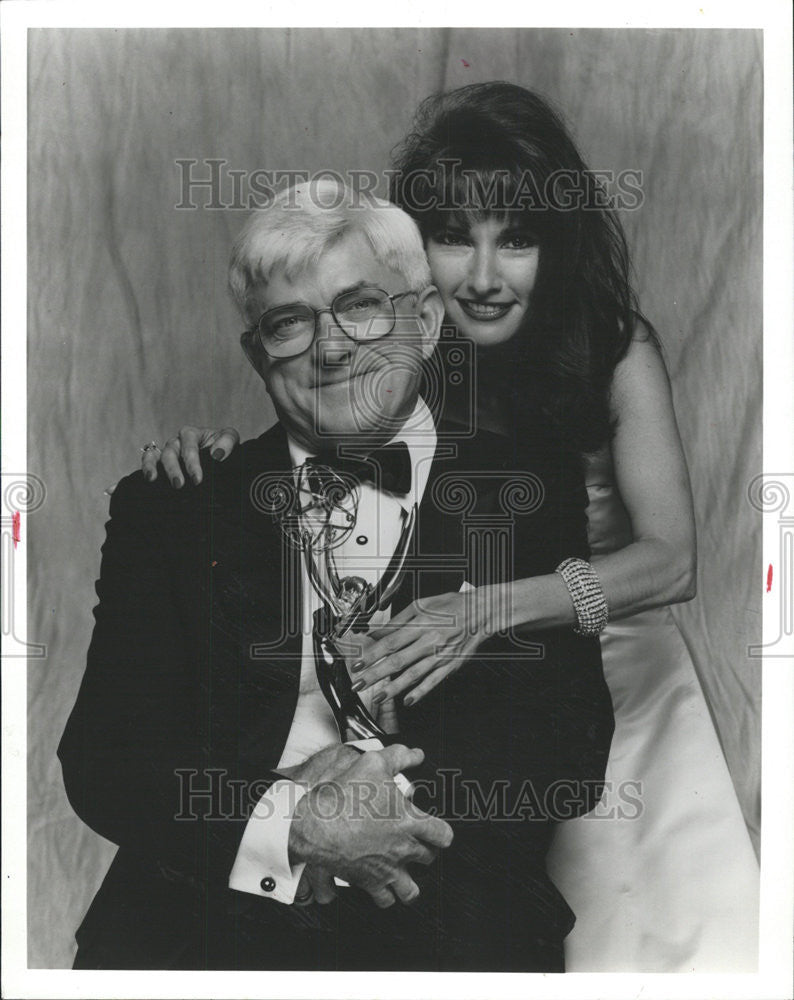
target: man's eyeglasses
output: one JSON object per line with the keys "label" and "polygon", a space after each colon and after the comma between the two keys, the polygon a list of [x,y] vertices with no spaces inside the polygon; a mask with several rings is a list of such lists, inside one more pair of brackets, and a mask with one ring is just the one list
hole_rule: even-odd
{"label": "man's eyeglasses", "polygon": [[328,308],[316,309],[306,303],[295,303],[268,310],[263,313],[252,333],[256,333],[263,348],[269,357],[281,359],[299,355],[310,347],[316,334],[319,315],[330,311],[335,322],[348,337],[357,342],[379,340],[392,332],[396,322],[394,302],[404,296],[417,293],[411,290],[391,295],[381,289],[373,287],[361,287],[336,296]]}

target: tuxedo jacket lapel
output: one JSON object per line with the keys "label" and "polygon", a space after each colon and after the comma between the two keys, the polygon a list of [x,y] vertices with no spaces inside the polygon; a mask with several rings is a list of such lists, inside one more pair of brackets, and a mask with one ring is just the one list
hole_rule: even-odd
{"label": "tuxedo jacket lapel", "polygon": [[286,541],[268,508],[280,489],[292,488],[288,447],[283,429],[278,425],[242,448],[236,462],[215,470],[208,483],[211,498],[207,508],[207,532],[211,571],[208,587],[210,631],[207,649],[212,659],[210,674],[213,691],[206,693],[219,726],[235,733],[240,761],[255,769],[262,762],[275,767],[286,741],[298,696],[301,662],[301,577],[299,552]]}
{"label": "tuxedo jacket lapel", "polygon": [[[264,503],[277,487],[292,488],[285,431],[277,425],[257,440],[243,444],[220,466],[204,456],[204,483],[175,492],[166,483],[145,484],[139,473],[120,483],[114,497],[100,584],[100,605],[86,676],[59,751],[74,808],[94,829],[121,845],[111,876],[92,907],[90,924],[98,939],[108,926],[117,967],[130,967],[128,939],[116,930],[127,922],[134,932],[162,923],[191,946],[216,948],[210,917],[229,927],[227,879],[242,833],[242,817],[223,822],[214,816],[187,823],[174,822],[179,803],[175,766],[196,776],[202,788],[211,773],[226,773],[251,791],[278,763],[291,726],[299,689],[301,658],[299,553],[286,543]],[[478,657],[405,712],[405,740],[439,764],[477,779],[486,794],[492,778],[514,785],[528,777],[541,792],[561,779],[592,779],[594,789],[579,811],[594,806],[603,776],[611,728],[608,693],[601,677],[598,643],[567,630],[545,633],[547,659],[529,668],[513,656]],[[541,869],[548,820],[517,823],[507,837],[502,823],[460,823],[454,846],[425,874],[439,883],[421,897],[439,903],[444,933],[472,942],[485,926],[500,940],[516,926],[543,933],[569,916]],[[460,443],[456,455],[446,454],[443,434],[423,499],[408,573],[393,607],[396,611],[415,596],[457,591],[469,576],[464,519],[498,511],[497,480],[504,465],[496,440]],[[170,878],[162,871],[144,874],[162,860],[211,890],[209,902],[192,903],[189,918],[177,910],[170,881],[159,896],[146,887]],[[526,523],[527,544],[520,569],[527,576],[570,551],[568,530],[553,530],[547,552],[533,543],[545,531]],[[499,959],[490,956],[476,967],[501,968]],[[496,477],[473,480],[474,472],[496,469]],[[153,950],[148,941],[139,950],[149,964]],[[536,871],[529,888],[522,883],[524,871]],[[370,918],[390,934],[378,910]],[[410,962],[396,947],[395,962]],[[467,923],[470,898],[478,905]]]}
{"label": "tuxedo jacket lapel", "polygon": [[394,615],[419,597],[458,592],[464,583],[476,585],[487,581],[471,579],[473,566],[466,535],[467,517],[483,518],[498,510],[497,495],[503,468],[506,464],[506,444],[493,435],[487,435],[487,447],[461,437],[456,439],[455,426],[442,421],[439,425],[439,441],[418,512],[417,525],[409,557],[406,563],[406,577],[396,594],[392,607]]}

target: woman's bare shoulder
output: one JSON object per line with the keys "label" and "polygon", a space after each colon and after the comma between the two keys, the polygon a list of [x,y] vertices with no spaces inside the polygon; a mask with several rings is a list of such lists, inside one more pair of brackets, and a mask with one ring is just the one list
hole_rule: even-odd
{"label": "woman's bare shoulder", "polygon": [[625,354],[616,366],[613,378],[613,389],[620,389],[626,381],[643,383],[647,379],[668,381],[668,371],[659,337],[654,328],[643,319],[638,318]]}
{"label": "woman's bare shoulder", "polygon": [[670,415],[672,411],[672,397],[669,373],[656,330],[644,321],[638,320],[626,354],[616,366],[610,390],[610,409],[614,420],[619,424],[629,419],[633,422],[643,422],[647,419],[657,419],[662,415]]}

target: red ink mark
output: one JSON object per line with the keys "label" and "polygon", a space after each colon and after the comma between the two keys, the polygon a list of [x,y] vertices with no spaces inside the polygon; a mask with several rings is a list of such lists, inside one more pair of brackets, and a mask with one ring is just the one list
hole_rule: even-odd
{"label": "red ink mark", "polygon": [[470,68],[470,63],[465,60],[466,59],[461,59],[461,61],[464,67],[469,68]]}
{"label": "red ink mark", "polygon": [[12,531],[14,548],[16,549],[17,545],[20,541],[21,517],[19,511],[13,513],[12,522]]}
{"label": "red ink mark", "polygon": [[217,566],[217,561],[213,560],[215,561],[212,561],[211,566],[213,567]]}
{"label": "red ink mark", "polygon": [[386,389],[387,392],[390,393],[393,391],[390,389]]}
{"label": "red ink mark", "polygon": [[766,591],[768,594],[771,590],[773,577],[773,567],[770,563],[767,572]]}

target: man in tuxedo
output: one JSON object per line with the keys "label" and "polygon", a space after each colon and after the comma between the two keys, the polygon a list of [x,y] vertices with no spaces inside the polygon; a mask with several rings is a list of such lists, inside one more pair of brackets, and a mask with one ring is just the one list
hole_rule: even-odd
{"label": "man in tuxedo", "polygon": [[[203,483],[178,492],[129,476],[112,497],[86,674],[59,749],[69,801],[87,824],[120,848],[79,932],[76,968],[241,968],[562,971],[562,941],[574,917],[544,871],[552,823],[592,809],[600,795],[613,722],[597,641],[560,629],[523,637],[502,629],[483,642],[470,662],[415,706],[381,705],[395,742],[364,754],[341,744],[332,712],[318,684],[312,638],[322,607],[297,550],[271,515],[273,496],[294,493],[303,470],[336,464],[356,481],[338,504],[347,528],[334,556],[340,574],[376,583],[407,531],[411,542],[404,579],[391,604],[394,612],[417,600],[474,586],[480,594],[515,577],[550,572],[566,556],[586,556],[585,495],[577,464],[557,449],[482,433],[470,437],[434,420],[418,394],[423,363],[435,346],[443,316],[416,227],[403,212],[384,203],[356,204],[351,192],[326,185],[294,188],[252,218],[234,249],[229,283],[249,326],[243,345],[265,382],[280,421],[258,439],[244,443],[223,465],[205,462]],[[504,499],[529,483],[542,485],[531,503],[511,504]],[[406,800],[394,778],[408,769],[416,789]],[[510,565],[482,554],[507,551]],[[377,687],[364,695],[372,711]]]}

